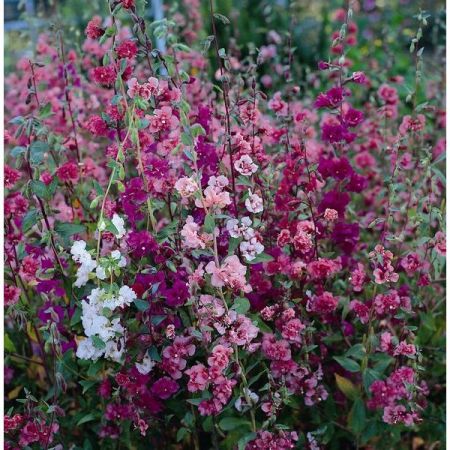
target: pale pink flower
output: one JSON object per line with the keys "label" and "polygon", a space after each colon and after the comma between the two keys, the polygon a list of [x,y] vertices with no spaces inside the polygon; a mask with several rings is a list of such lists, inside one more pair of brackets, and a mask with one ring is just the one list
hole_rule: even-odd
{"label": "pale pink flower", "polygon": [[248,211],[254,213],[259,213],[263,211],[263,203],[262,198],[257,195],[258,194],[253,194],[251,190],[248,190],[249,195],[248,197],[245,201],[245,205]]}
{"label": "pale pink flower", "polygon": [[175,188],[183,198],[187,198],[193,195],[199,188],[197,182],[193,179],[189,177],[181,177],[175,184]]}
{"label": "pale pink flower", "polygon": [[338,218],[338,212],[335,210],[334,209],[326,208],[324,214],[324,218],[328,221],[333,222],[337,220]]}
{"label": "pale pink flower", "polygon": [[235,160],[234,166],[237,171],[242,175],[246,176],[250,176],[258,170],[258,167],[253,161],[249,155],[242,155],[236,162]]}
{"label": "pale pink flower", "polygon": [[205,268],[207,273],[211,274],[211,284],[215,287],[222,287],[227,286],[234,290],[242,290],[245,292],[251,292],[252,288],[246,281],[245,277],[247,269],[240,263],[239,258],[235,255],[226,257],[221,266],[222,267],[217,267],[214,261],[209,262]]}

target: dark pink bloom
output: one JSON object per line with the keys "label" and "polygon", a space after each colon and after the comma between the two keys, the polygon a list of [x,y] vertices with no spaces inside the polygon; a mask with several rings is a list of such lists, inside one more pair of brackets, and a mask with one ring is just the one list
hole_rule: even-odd
{"label": "dark pink bloom", "polygon": [[168,377],[162,377],[153,384],[151,390],[153,394],[162,399],[165,400],[169,398],[178,391],[179,385],[175,381]]}

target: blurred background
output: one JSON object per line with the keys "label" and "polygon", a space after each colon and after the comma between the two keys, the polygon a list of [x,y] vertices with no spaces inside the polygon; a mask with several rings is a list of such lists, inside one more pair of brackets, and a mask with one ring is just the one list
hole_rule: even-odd
{"label": "blurred background", "polygon": [[[331,33],[337,29],[332,17],[336,9],[348,6],[345,0],[215,0],[215,10],[229,18],[232,24],[219,28],[221,42],[237,48],[244,54],[252,46],[259,48],[270,44],[270,31],[276,31],[284,40],[289,31],[292,37],[292,46],[295,50],[294,57],[302,76],[307,75],[308,71],[317,67],[317,61],[328,59]],[[445,0],[356,0],[354,19],[358,25],[358,46],[350,51],[349,57],[355,62],[368,63],[365,59],[384,61],[389,66],[395,67],[396,74],[404,75],[411,67],[411,60],[408,50],[410,41],[418,28],[414,17],[421,9],[430,13],[429,26],[425,29],[422,44],[425,48],[425,55],[433,70],[433,64],[442,66],[442,57],[436,57],[436,53],[443,52],[445,41]],[[86,24],[93,15],[105,16],[107,9],[107,0],[4,0],[5,20],[5,73],[13,72],[16,60],[22,56],[32,56],[39,33],[50,29],[55,23],[64,29],[65,38],[76,50],[81,48]],[[205,39],[210,33],[209,0],[136,0],[138,5],[150,21],[155,18],[171,18],[175,10],[183,16],[183,11],[196,10],[198,17],[196,23],[199,27],[198,37]],[[201,38],[189,43],[195,48],[201,49]],[[187,29],[193,24],[188,22]]]}

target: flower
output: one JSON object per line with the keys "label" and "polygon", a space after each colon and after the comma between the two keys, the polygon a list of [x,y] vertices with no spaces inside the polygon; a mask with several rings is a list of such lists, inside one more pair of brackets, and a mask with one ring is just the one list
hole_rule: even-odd
{"label": "flower", "polygon": [[102,21],[101,17],[97,16],[94,16],[88,23],[86,27],[85,32],[86,36],[90,38],[91,39],[97,39],[104,35],[105,30],[101,27]]}
{"label": "flower", "polygon": [[241,264],[238,257],[236,255],[232,255],[225,258],[221,266],[217,267],[214,261],[208,263],[205,268],[206,272],[211,275],[211,284],[216,287],[222,287],[227,286],[234,290],[242,290],[245,292],[251,292],[251,286],[245,281],[246,267]]}
{"label": "flower", "polygon": [[199,188],[196,181],[193,179],[189,177],[181,177],[175,184],[175,188],[183,198],[187,198],[191,196],[197,192]]}
{"label": "flower", "polygon": [[320,295],[315,296],[309,299],[306,307],[307,311],[313,312],[319,314],[326,314],[333,313],[336,309],[338,305],[338,299],[333,296],[330,292],[325,292]]}
{"label": "flower", "polygon": [[166,376],[157,380],[152,386],[151,390],[153,394],[160,398],[165,400],[169,398],[178,391],[179,387],[178,383]]}
{"label": "flower", "polygon": [[253,163],[252,159],[247,155],[242,155],[238,160],[234,162],[234,166],[237,171],[242,175],[246,176],[250,176],[258,170],[258,166],[257,165]]}
{"label": "flower", "polygon": [[124,227],[125,222],[123,218],[121,218],[118,214],[114,213],[112,218],[111,221],[117,231],[118,232],[114,234],[117,239],[121,239],[126,233],[126,231]]}
{"label": "flower", "polygon": [[245,201],[245,205],[248,211],[254,213],[259,213],[263,211],[263,202],[261,198],[256,194],[252,193],[252,192],[249,188],[248,193],[248,197]]}
{"label": "flower", "polygon": [[251,261],[255,259],[257,255],[263,252],[264,251],[264,247],[256,237],[252,237],[250,240],[241,242],[240,247],[242,254],[246,259],[247,261]]}
{"label": "flower", "polygon": [[116,51],[119,58],[133,58],[137,53],[137,46],[135,42],[131,40],[126,40],[122,42],[116,47]]}

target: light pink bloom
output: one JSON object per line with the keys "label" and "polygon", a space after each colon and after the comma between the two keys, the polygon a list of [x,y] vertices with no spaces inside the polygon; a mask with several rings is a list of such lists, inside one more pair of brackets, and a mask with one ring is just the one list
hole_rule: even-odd
{"label": "light pink bloom", "polygon": [[242,155],[236,162],[235,160],[234,166],[237,171],[242,175],[246,176],[250,176],[258,170],[258,167],[248,155]]}

